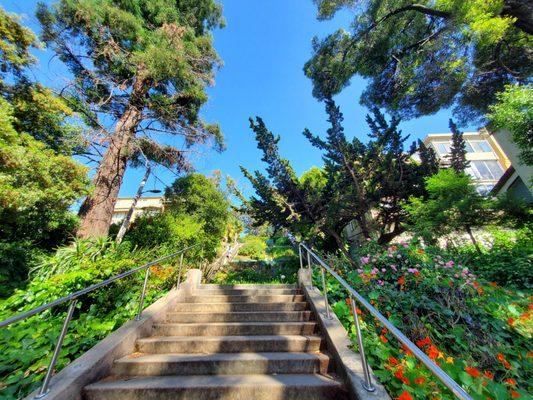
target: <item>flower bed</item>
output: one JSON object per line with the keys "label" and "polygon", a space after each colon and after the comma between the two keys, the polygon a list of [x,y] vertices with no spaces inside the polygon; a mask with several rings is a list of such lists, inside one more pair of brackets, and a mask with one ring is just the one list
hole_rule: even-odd
{"label": "flower bed", "polygon": [[[427,250],[405,243],[384,249],[372,242],[362,250],[358,268],[352,268],[347,261],[336,257],[327,258],[339,273],[386,316],[448,374],[468,391],[474,399],[488,399],[501,400],[519,398],[530,398],[533,357],[531,338],[533,331],[533,306],[531,293],[507,290],[494,283],[481,281],[465,266],[440,255],[438,250]],[[395,399],[454,399],[453,395],[405,348],[367,312],[360,310],[363,321],[364,339],[369,361],[375,373]],[[328,292],[332,300],[332,307],[350,333],[355,347],[355,334],[349,301],[342,287],[331,276],[328,280]],[[321,286],[317,275],[316,286]]]}

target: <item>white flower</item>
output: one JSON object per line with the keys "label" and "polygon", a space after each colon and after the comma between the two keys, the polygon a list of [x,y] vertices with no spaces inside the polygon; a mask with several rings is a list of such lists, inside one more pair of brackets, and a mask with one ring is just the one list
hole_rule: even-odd
{"label": "white flower", "polygon": [[285,279],[285,275],[281,275],[281,278],[282,280]]}

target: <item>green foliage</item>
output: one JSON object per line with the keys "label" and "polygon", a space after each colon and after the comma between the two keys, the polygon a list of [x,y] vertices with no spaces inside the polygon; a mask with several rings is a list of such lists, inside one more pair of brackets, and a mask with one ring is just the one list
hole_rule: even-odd
{"label": "green foliage", "polygon": [[242,240],[243,243],[238,252],[238,255],[250,258],[254,260],[264,260],[266,257],[266,253],[267,245],[265,237],[261,237],[250,235],[246,235]]}
{"label": "green foliage", "polygon": [[232,263],[226,267],[217,272],[213,279],[213,283],[224,284],[257,283],[260,284],[270,284],[297,283],[297,273],[299,266],[298,259],[293,256],[292,258],[284,258],[283,260],[265,261],[241,261]]}
{"label": "green foliage", "polygon": [[[458,382],[476,399],[492,398],[500,400],[512,399],[512,390],[526,398],[532,389],[529,378],[533,369],[530,343],[533,333],[533,321],[530,309],[530,293],[507,290],[479,279],[468,265],[464,264],[435,248],[423,249],[412,244],[404,243],[384,249],[373,241],[360,249],[359,267],[353,270],[344,258],[329,257],[335,268],[347,281],[432,359],[436,361],[445,372]],[[394,399],[406,390],[415,399],[454,399],[453,395],[437,382],[431,373],[420,365],[409,351],[402,347],[391,334],[364,310],[361,315],[364,342],[369,361],[375,373]],[[355,347],[356,339],[352,316],[346,300],[347,295],[336,281],[331,278],[328,282],[328,293],[333,309],[349,332]],[[319,284],[319,274],[314,277]]]}
{"label": "green foliage", "polygon": [[438,237],[445,235],[458,230],[462,230],[469,234],[474,244],[478,246],[472,234],[472,229],[490,223],[491,209],[490,200],[486,199],[477,192],[468,175],[456,172],[451,168],[440,171],[426,180],[426,187],[428,194],[428,199],[412,197],[404,207],[410,213],[411,227],[415,234],[422,238],[429,244],[435,243]]}
{"label": "green foliage", "polygon": [[451,168],[457,173],[463,173],[469,166],[470,162],[466,158],[466,143],[463,137],[463,132],[459,131],[456,124],[450,119],[449,122],[450,129],[452,133],[452,139],[449,157],[450,168]]}
{"label": "green foliage", "polygon": [[476,275],[487,281],[494,282],[505,287],[516,287],[522,289],[529,289],[533,288],[533,233],[530,228],[525,227],[517,231],[510,231],[492,230],[491,235],[493,239],[490,247],[484,247],[481,253],[476,251],[470,246],[463,246],[455,250],[457,258],[461,260],[463,264],[469,265]]}
{"label": "green foliage", "polygon": [[373,109],[373,116],[367,116],[371,140],[365,144],[356,137],[349,142],[344,132],[342,114],[332,99],[327,99],[325,103],[331,126],[325,139],[314,135],[307,129],[303,132],[312,145],[323,151],[324,168],[312,168],[298,178],[288,160],[282,158],[279,154],[278,143],[280,138],[269,131],[260,117],[250,123],[259,147],[263,154],[262,160],[266,163],[268,177],[257,171],[253,174],[241,168],[254,187],[257,196],[251,198],[247,205],[247,210],[257,224],[270,223],[275,229],[288,228],[293,234],[319,241],[323,248],[345,250],[341,232],[351,221],[356,220],[364,238],[377,237],[382,244],[388,242],[403,231],[402,223],[407,215],[400,204],[411,196],[421,196],[425,194],[423,179],[436,171],[437,163],[435,153],[422,146],[421,164],[415,162],[410,158],[418,149],[414,143],[407,152],[404,145],[407,139],[398,128],[399,120],[395,117],[389,122],[379,110]]}
{"label": "green foliage", "polygon": [[533,71],[531,48],[533,30],[530,9],[522,1],[494,0],[423,0],[415,2],[406,2],[402,0],[373,0],[361,3],[355,0],[317,0],[318,19],[330,19],[341,9],[347,8],[355,12],[351,32],[340,29],[321,40],[316,37],[313,41],[314,54],[304,67],[305,73],[312,79],[314,86],[313,94],[320,99],[334,95],[347,86],[354,75],[365,77],[369,83],[360,100],[364,105],[381,107],[397,112],[401,117],[410,118],[433,114],[441,109],[456,105],[455,112],[462,120],[475,120],[486,112],[489,105],[496,103],[496,94],[504,89],[506,84],[529,81]]}
{"label": "green foliage", "polygon": [[170,251],[192,245],[199,245],[190,253],[198,256],[202,255],[206,260],[212,260],[217,254],[217,250],[221,242],[228,234],[233,235],[235,220],[231,218],[230,203],[213,181],[200,174],[195,173],[177,179],[165,192],[165,212],[155,215],[144,215],[135,220],[125,237],[126,240],[140,247],[165,246]]}
{"label": "green foliage", "polygon": [[27,247],[33,246],[37,249],[49,250],[65,242],[76,228],[76,217],[69,210],[70,206],[81,196],[87,193],[88,186],[87,169],[68,156],[59,155],[26,133],[17,132],[14,127],[13,107],[5,100],[0,97],[0,210],[1,254],[2,286],[14,284],[7,279],[18,281],[25,279],[29,262],[36,251],[30,249],[25,256],[21,250],[22,246]]}
{"label": "green foliage", "polygon": [[[186,145],[213,139],[222,147],[222,137],[217,126],[204,123],[197,114],[207,99],[205,87],[213,83],[214,71],[221,63],[213,47],[210,30],[223,25],[221,6],[212,0],[177,2],[170,0],[153,1],[139,0],[124,2],[105,0],[58,0],[51,6],[40,3],[37,14],[42,26],[42,40],[53,49],[75,77],[73,90],[68,91],[72,103],[87,116],[87,121],[95,127],[99,125],[99,113],[106,113],[116,120],[124,113],[125,97],[130,98],[135,107],[144,110],[143,120],[157,122],[166,133],[186,135]],[[186,164],[182,153],[174,149],[171,156],[176,164],[182,167]],[[72,51],[72,46],[77,46],[76,51]],[[147,136],[147,140],[157,144]]]}
{"label": "green foliage", "polygon": [[497,102],[490,107],[488,118],[491,123],[493,129],[506,129],[511,132],[513,140],[517,145],[521,151],[520,158],[527,165],[533,165],[533,87],[530,83],[529,85],[507,85],[504,90],[496,95]]}
{"label": "green foliage", "polygon": [[[0,320],[41,305],[86,287],[163,255],[155,249],[149,251],[133,250],[128,242],[117,246],[110,238],[97,241],[78,241],[45,260],[25,289],[16,291],[11,297],[0,303]],[[22,398],[41,384],[66,313],[68,304],[64,304],[0,330],[0,345],[3,351],[0,367],[0,399]],[[79,298],[56,368],[60,370],[135,315],[144,276],[141,272]],[[149,304],[162,295],[172,286],[175,266],[152,266],[145,306]]]}

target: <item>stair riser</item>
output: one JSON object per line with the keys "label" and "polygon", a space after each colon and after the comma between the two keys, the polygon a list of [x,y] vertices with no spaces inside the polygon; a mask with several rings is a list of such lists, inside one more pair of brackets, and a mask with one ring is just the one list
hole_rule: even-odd
{"label": "stair riser", "polygon": [[168,314],[167,318],[167,322],[186,323],[217,322],[288,322],[309,321],[311,316],[311,311],[303,311],[301,312],[252,312],[230,313],[207,313],[203,314],[193,313],[176,313]]}
{"label": "stair riser", "polygon": [[199,341],[195,340],[187,341],[152,341],[148,342],[138,341],[137,346],[139,352],[156,354],[173,353],[185,353],[189,354],[210,353],[229,353],[252,352],[318,352],[320,348],[320,340],[276,341],[258,341],[251,339],[246,341]]}
{"label": "stair riser", "polygon": [[113,374],[125,376],[151,376],[174,375],[237,375],[260,374],[311,374],[316,373],[327,374],[329,361],[325,356],[323,360],[263,360],[245,361],[241,360],[229,361],[206,361],[165,363],[147,362],[140,363],[124,362],[116,362],[113,368]]}
{"label": "stair riser", "polygon": [[177,303],[174,309],[175,312],[210,312],[215,313],[219,312],[248,311],[303,311],[307,309],[307,303],[303,302],[297,303],[219,303],[213,304],[191,303]]}
{"label": "stair riser", "polygon": [[305,295],[283,295],[275,296],[277,295],[261,296],[231,296],[217,295],[205,296],[197,295],[195,296],[186,298],[184,302],[187,303],[263,303],[261,302],[269,303],[282,302],[280,303],[289,302],[300,302],[305,301]]}
{"label": "stair riser", "polygon": [[340,386],[312,387],[277,387],[273,388],[269,387],[242,387],[234,386],[223,388],[186,388],[148,389],[141,389],[85,390],[85,397],[86,400],[162,400],[242,400],[246,399],[263,400],[315,400],[338,399],[343,398],[341,392]]}
{"label": "stair riser", "polygon": [[160,325],[156,325],[154,331],[154,336],[219,336],[242,335],[312,335],[315,329],[315,323],[302,323],[286,325],[282,324],[278,325],[272,325],[266,324],[248,325],[218,325],[214,326],[204,325],[195,325],[191,326],[187,324],[179,325],[172,325],[168,324]]}
{"label": "stair riser", "polygon": [[198,290],[194,293],[196,297],[197,296],[210,296],[214,295],[235,296],[255,296],[284,295],[296,295],[301,294],[301,291],[297,289],[231,289],[204,289],[202,290]]}

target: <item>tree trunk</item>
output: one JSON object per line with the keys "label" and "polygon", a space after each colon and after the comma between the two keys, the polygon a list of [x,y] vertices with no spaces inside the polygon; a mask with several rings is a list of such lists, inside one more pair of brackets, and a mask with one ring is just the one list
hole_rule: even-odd
{"label": "tree trunk", "polygon": [[84,201],[78,213],[82,220],[77,236],[83,238],[107,236],[110,226],[116,201],[130,155],[131,147],[131,142],[135,135],[135,131],[142,118],[143,98],[147,91],[147,86],[143,80],[137,80],[134,84],[130,101],[124,113],[117,122],[114,133],[110,139],[109,145],[101,161],[97,172],[93,180],[94,191]]}
{"label": "tree trunk", "polygon": [[345,244],[341,237],[338,233],[333,230],[329,229],[327,229],[325,233],[333,237],[335,240],[339,249],[352,265],[356,265],[356,263],[352,259],[350,254],[345,248]]}
{"label": "tree trunk", "polygon": [[481,254],[481,249],[477,241],[474,236],[470,226],[466,226],[465,229],[469,236],[478,253]]}

